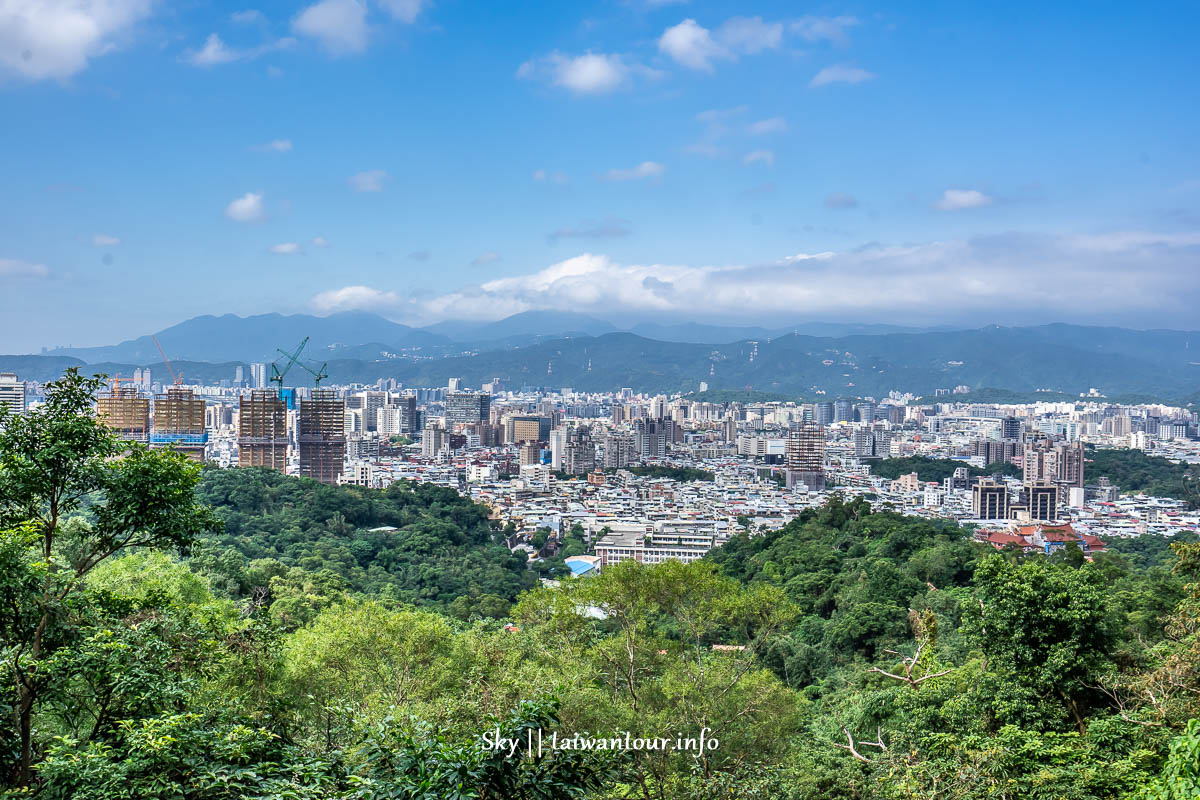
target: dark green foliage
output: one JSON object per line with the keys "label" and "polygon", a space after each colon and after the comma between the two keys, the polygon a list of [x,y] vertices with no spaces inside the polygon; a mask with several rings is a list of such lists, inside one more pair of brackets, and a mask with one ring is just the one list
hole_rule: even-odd
{"label": "dark green foliage", "polygon": [[966,468],[971,476],[989,476],[998,474],[1010,477],[1020,477],[1021,469],[1008,462],[995,463],[981,469],[961,461],[950,459],[938,459],[921,456],[912,456],[896,458],[884,459],[872,465],[872,472],[881,477],[894,480],[902,475],[916,472],[922,482],[941,482],[952,476],[957,468]]}
{"label": "dark green foliage", "polygon": [[[224,532],[206,538],[191,562],[234,598],[248,597],[267,589],[273,601],[309,596],[330,598],[341,592],[386,596],[409,603],[446,608],[458,597],[490,594],[510,601],[536,580],[521,558],[514,557],[492,529],[484,509],[450,489],[427,484],[396,483],[384,490],[329,486],[263,469],[208,470],[197,491],[198,497],[212,506],[224,523]],[[371,531],[384,526],[397,530]]]}
{"label": "dark green foliage", "polygon": [[1195,465],[1179,464],[1161,456],[1151,456],[1138,449],[1098,449],[1088,448],[1086,454],[1085,475],[1089,484],[1105,476],[1124,493],[1143,493],[1156,496],[1170,497],[1185,501],[1193,508],[1200,508],[1200,468]]}
{"label": "dark green foliage", "polygon": [[[984,549],[953,523],[927,521],[888,512],[873,513],[863,500],[844,503],[835,497],[823,509],[807,512],[780,530],[760,535],[739,534],[707,556],[727,574],[749,583],[768,583],[781,586],[806,616],[776,653],[775,671],[795,686],[818,682],[843,663],[872,659],[879,650],[896,647],[909,638],[908,608],[927,605],[948,588],[969,585],[974,566]],[[958,614],[956,603],[950,613]]]}
{"label": "dark green foliage", "polygon": [[652,478],[667,478],[682,482],[704,481],[711,482],[715,477],[711,471],[689,467],[680,467],[661,465],[633,465],[623,468],[635,475]]}

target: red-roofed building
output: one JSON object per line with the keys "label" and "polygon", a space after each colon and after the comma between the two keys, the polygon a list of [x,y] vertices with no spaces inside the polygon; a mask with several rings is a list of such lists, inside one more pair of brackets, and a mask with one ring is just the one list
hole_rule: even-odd
{"label": "red-roofed building", "polygon": [[1041,552],[1049,554],[1064,548],[1071,543],[1076,544],[1086,556],[1105,551],[1106,545],[1100,538],[1091,535],[1078,533],[1070,524],[1039,524],[1019,526],[1011,530],[978,530],[975,534],[975,540],[990,544],[998,550],[1010,545],[1018,546],[1025,552]]}

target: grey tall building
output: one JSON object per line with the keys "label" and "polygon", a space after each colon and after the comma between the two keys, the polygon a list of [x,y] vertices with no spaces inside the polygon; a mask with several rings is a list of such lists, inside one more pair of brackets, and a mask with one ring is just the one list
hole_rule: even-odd
{"label": "grey tall building", "polygon": [[816,417],[815,421],[822,426],[826,426],[832,424],[835,420],[835,414],[834,403],[830,402],[822,402],[816,404]]}
{"label": "grey tall building", "polygon": [[801,482],[811,491],[823,491],[825,487],[824,452],[825,446],[825,428],[811,421],[791,424],[786,445],[786,483],[789,488]]}
{"label": "grey tall building", "polygon": [[982,480],[973,487],[972,508],[972,515],[978,519],[1007,519],[1009,515],[1009,501],[1008,490],[1004,484],[988,480]]}
{"label": "grey tall building", "polygon": [[26,409],[26,385],[24,381],[19,380],[15,373],[0,373],[0,406],[6,406],[10,413],[23,413]]}
{"label": "grey tall building", "polygon": [[854,422],[854,410],[853,403],[847,399],[839,399],[834,402],[834,422]]}
{"label": "grey tall building", "polygon": [[486,394],[463,392],[447,393],[445,405],[445,417],[447,427],[457,424],[472,424],[489,421],[491,396]]}

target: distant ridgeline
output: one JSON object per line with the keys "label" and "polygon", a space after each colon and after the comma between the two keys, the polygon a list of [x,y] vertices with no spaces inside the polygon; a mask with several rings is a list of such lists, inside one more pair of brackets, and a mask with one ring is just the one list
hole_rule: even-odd
{"label": "distant ridgeline", "polygon": [[[626,386],[652,392],[696,391],[702,381],[709,387],[703,398],[715,401],[880,396],[899,389],[933,400],[935,390],[967,385],[973,393],[953,398],[987,402],[1070,400],[1094,386],[1111,399],[1200,403],[1199,333],[1062,325],[951,331],[870,333],[832,337],[786,333],[770,338],[719,343],[671,341],[611,330],[593,320],[560,320],[558,326],[539,333],[513,323],[503,329],[504,336],[465,344],[450,342],[445,324],[429,330],[407,328],[367,313],[341,317],[198,318],[161,333],[165,348],[186,381],[214,382],[232,378],[235,366],[271,360],[278,345],[289,345],[315,327],[323,331],[309,346],[311,357],[327,360],[330,383],[370,382],[393,377],[409,386],[442,386],[453,376],[474,387],[497,377],[508,386],[538,386],[551,383],[588,391],[607,391]],[[129,374],[136,367],[162,368],[149,336],[117,346],[56,351],[45,356],[0,356],[0,369],[34,381],[54,378],[67,366],[87,362],[89,371]]]}

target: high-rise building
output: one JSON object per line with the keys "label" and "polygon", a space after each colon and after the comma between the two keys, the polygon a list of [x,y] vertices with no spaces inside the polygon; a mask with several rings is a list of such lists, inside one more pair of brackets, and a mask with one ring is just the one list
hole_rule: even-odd
{"label": "high-rise building", "polygon": [[881,458],[887,454],[887,443],[883,433],[867,428],[861,428],[854,431],[855,449],[856,458],[867,460]]}
{"label": "high-rise building", "polygon": [[1009,519],[1009,499],[1008,490],[1005,484],[986,479],[980,481],[973,487],[972,506],[972,514],[977,519]]}
{"label": "high-rise building", "polygon": [[610,433],[603,441],[603,468],[608,469],[618,469],[623,468],[636,461],[638,456],[633,436],[626,434]]}
{"label": "high-rise building", "polygon": [[150,434],[150,447],[158,449],[174,448],[194,461],[203,461],[208,437],[205,427],[205,400],[194,396],[192,388],[181,386],[169,386],[163,395],[156,397],[154,407],[153,428]]}
{"label": "high-rise building", "polygon": [[343,470],[346,450],[345,419],[345,403],[336,390],[315,388],[299,402],[298,429],[299,474],[329,485],[335,485]]}
{"label": "high-rise building", "polygon": [[825,446],[825,427],[813,422],[801,422],[791,424],[786,445],[786,483],[789,489],[798,483],[802,483],[811,491],[823,491],[825,487],[824,452]]}
{"label": "high-rise building", "polygon": [[419,429],[419,423],[417,407],[417,397],[407,394],[391,398],[391,404],[399,409],[400,413],[399,428],[399,433],[411,436]]}
{"label": "high-rise building", "polygon": [[457,424],[471,424],[489,421],[491,396],[486,394],[453,392],[447,395],[445,405],[445,418],[447,429]]}
{"label": "high-rise building", "polygon": [[520,446],[519,453],[519,466],[540,464],[541,458],[541,445],[537,442],[526,442]]}
{"label": "high-rise building", "polygon": [[1039,482],[1025,487],[1027,503],[1031,519],[1042,521],[1053,521],[1057,519],[1057,513],[1059,493],[1059,486],[1049,482]]}
{"label": "high-rise building", "polygon": [[446,445],[446,438],[445,431],[433,424],[427,424],[422,432],[421,445],[422,443],[422,457],[429,459],[437,458],[442,452]]}
{"label": "high-rise building", "polygon": [[634,438],[636,451],[641,458],[661,458],[666,456],[669,446],[674,443],[677,430],[675,422],[669,418],[637,419],[634,425]]}
{"label": "high-rise building", "polygon": [[244,382],[244,369],[242,365],[238,365],[235,367],[234,380],[235,384],[240,385]]}
{"label": "high-rise building", "polygon": [[984,465],[1013,462],[1023,457],[1024,448],[1020,441],[1014,439],[996,440],[986,439],[974,441],[972,445],[972,455],[982,460]]}
{"label": "high-rise building", "polygon": [[270,468],[281,472],[285,470],[288,443],[286,406],[274,389],[255,389],[248,395],[241,395],[239,402],[238,429],[239,467],[257,466]]}
{"label": "high-rise building", "polygon": [[448,382],[447,390],[447,394],[459,392],[461,384],[461,378],[450,378]]}
{"label": "high-rise building", "polygon": [[253,388],[267,388],[268,378],[266,363],[259,362],[250,364],[251,383]]}
{"label": "high-rise building", "polygon": [[587,427],[579,427],[570,432],[567,438],[563,459],[562,469],[569,474],[585,474],[592,471],[595,467],[595,444],[591,438],[590,431]]}
{"label": "high-rise building", "polygon": [[519,444],[527,442],[543,442],[548,441],[551,428],[551,418],[536,416],[514,416],[508,418],[505,424],[505,438],[508,443]]}
{"label": "high-rise building", "polygon": [[869,424],[874,422],[875,418],[876,404],[869,401],[864,401],[854,405],[855,420]]}
{"label": "high-rise building", "polygon": [[363,429],[368,432],[378,432],[378,412],[387,403],[387,393],[382,391],[367,391],[363,396]]}
{"label": "high-rise building", "polygon": [[150,423],[150,401],[148,397],[143,396],[137,387],[114,387],[110,392],[97,398],[97,417],[123,439],[143,443],[148,442]]}
{"label": "high-rise building", "polygon": [[24,381],[19,380],[16,374],[9,372],[2,372],[0,376],[0,406],[6,407],[11,414],[23,413],[26,409],[26,385]]}
{"label": "high-rise building", "polygon": [[835,419],[835,414],[834,403],[830,402],[821,402],[816,404],[816,408],[815,421],[822,426],[826,426],[834,423]]}
{"label": "high-rise building", "polygon": [[1022,424],[1019,418],[1011,416],[1007,416],[1001,419],[1001,428],[1000,432],[1002,440],[1020,440],[1022,433]]}
{"label": "high-rise building", "polygon": [[1064,442],[1056,443],[1046,438],[1040,438],[1026,443],[1024,449],[1024,458],[1023,483],[1027,486],[1034,483],[1047,481],[1056,483],[1065,487],[1084,487],[1084,461],[1083,446],[1081,442]]}
{"label": "high-rise building", "polygon": [[839,399],[834,402],[834,422],[850,422],[854,421],[854,410],[853,403],[847,399]]}

